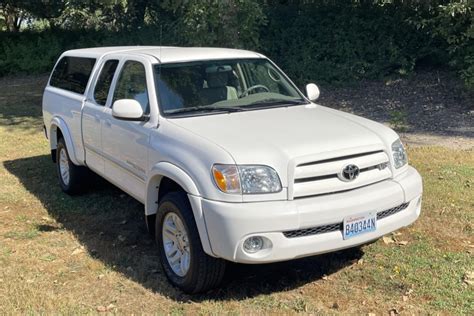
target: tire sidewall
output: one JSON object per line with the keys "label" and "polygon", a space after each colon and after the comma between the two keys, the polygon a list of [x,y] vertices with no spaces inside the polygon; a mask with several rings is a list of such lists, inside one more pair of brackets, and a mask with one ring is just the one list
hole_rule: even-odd
{"label": "tire sidewall", "polygon": [[[195,280],[197,270],[196,263],[196,247],[200,247],[200,244],[196,244],[198,239],[196,239],[195,231],[190,226],[182,212],[190,212],[189,201],[183,201],[184,197],[188,200],[186,195],[181,195],[174,191],[173,193],[167,194],[159,205],[156,220],[155,238],[159,251],[161,264],[164,270],[166,275],[171,282],[177,286],[185,289],[193,285]],[[162,233],[163,223],[167,214],[172,212],[175,213],[181,220],[186,230],[188,237],[190,252],[190,266],[186,275],[182,277],[176,274],[172,269],[167,259],[164,249]]]}
{"label": "tire sidewall", "polygon": [[[56,153],[57,154],[56,159],[57,163],[56,164],[58,177],[59,179],[59,183],[63,191],[67,191],[71,190],[71,186],[73,173],[71,166],[72,162],[71,162],[67,148],[62,138],[58,142]],[[61,150],[65,150],[66,155],[68,163],[69,175],[69,182],[67,185],[64,181],[61,175],[60,162],[60,156]]]}

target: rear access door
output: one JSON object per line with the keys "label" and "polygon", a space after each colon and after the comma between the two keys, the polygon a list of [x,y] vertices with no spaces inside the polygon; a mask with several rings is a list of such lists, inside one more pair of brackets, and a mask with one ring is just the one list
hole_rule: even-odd
{"label": "rear access door", "polygon": [[102,123],[108,116],[106,108],[110,105],[112,92],[110,88],[113,80],[120,60],[115,57],[105,57],[99,66],[99,72],[95,77],[91,87],[93,87],[89,93],[84,105],[82,113],[82,132],[85,151],[85,158],[87,166],[99,174],[103,176],[105,171],[104,164],[104,160],[102,146]]}

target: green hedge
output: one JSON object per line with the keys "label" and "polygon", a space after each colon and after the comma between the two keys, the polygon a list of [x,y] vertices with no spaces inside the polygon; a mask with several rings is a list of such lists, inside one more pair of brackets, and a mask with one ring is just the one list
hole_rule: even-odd
{"label": "green hedge", "polygon": [[103,46],[132,45],[158,45],[162,42],[166,42],[169,45],[180,45],[184,44],[183,39],[175,35],[175,32],[163,30],[164,38],[160,40],[160,31],[153,27],[150,27],[131,32],[129,31],[119,32],[95,31],[65,31],[61,30],[42,32],[0,33],[0,76],[23,73],[42,73],[51,71],[55,61],[64,50],[88,47]]}
{"label": "green hedge", "polygon": [[262,34],[263,50],[270,56],[293,78],[299,83],[312,81],[321,82],[344,82],[383,76],[395,73],[403,74],[411,72],[418,61],[429,59],[430,63],[445,63],[447,57],[442,48],[442,44],[406,21],[410,13],[406,9],[392,5],[380,6],[365,5],[357,6],[348,6],[341,3],[317,7],[309,5],[302,10],[293,10],[285,6],[276,7],[272,12],[272,18]]}
{"label": "green hedge", "polygon": [[[455,0],[444,6],[413,6],[398,2],[380,4],[376,1],[348,1],[296,2],[276,1],[261,7],[265,9],[256,13],[264,15],[247,23],[239,17],[240,26],[232,24],[225,32],[219,30],[227,26],[218,18],[208,18],[220,12],[208,12],[197,8],[200,15],[180,22],[178,14],[174,20],[161,21],[161,26],[148,25],[134,31],[85,31],[49,30],[41,32],[0,33],[0,76],[21,73],[38,73],[49,72],[60,53],[68,49],[98,46],[121,45],[209,45],[231,47],[243,47],[260,51],[272,59],[300,86],[309,81],[343,84],[366,78],[376,78],[394,74],[409,74],[417,64],[452,66],[469,87],[474,87],[474,30],[473,26],[474,12],[468,4],[474,0],[462,1]],[[247,1],[243,14],[256,6]],[[232,31],[239,28],[243,31],[232,40]],[[182,14],[194,14],[191,9]]]}

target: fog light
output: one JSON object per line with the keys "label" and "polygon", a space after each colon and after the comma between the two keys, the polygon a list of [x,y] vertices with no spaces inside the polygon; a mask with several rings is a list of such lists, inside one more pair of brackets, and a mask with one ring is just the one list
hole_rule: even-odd
{"label": "fog light", "polygon": [[264,241],[262,237],[257,236],[253,236],[246,239],[243,245],[245,252],[250,253],[254,253],[259,251],[263,249],[264,243]]}

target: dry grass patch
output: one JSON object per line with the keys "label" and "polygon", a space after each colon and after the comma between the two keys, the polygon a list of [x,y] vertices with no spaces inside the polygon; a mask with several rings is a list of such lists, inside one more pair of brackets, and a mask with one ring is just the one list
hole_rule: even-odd
{"label": "dry grass patch", "polygon": [[60,191],[41,128],[41,111],[36,90],[42,86],[29,83],[33,92],[23,97],[21,87],[0,99],[0,311],[7,314],[30,313],[89,313],[93,312],[191,314],[259,313],[387,314],[392,309],[404,314],[419,313],[474,314],[474,288],[466,282],[467,273],[474,270],[473,264],[474,166],[474,152],[422,147],[409,149],[411,162],[422,173],[425,187],[422,217],[412,226],[401,230],[389,238],[395,242],[385,243],[381,240],[361,249],[303,259],[292,262],[258,266],[231,265],[222,288],[200,296],[186,296],[170,286],[160,268],[153,240],[147,235],[143,221],[143,207],[118,189],[97,178],[93,180],[88,194],[71,198]]}

